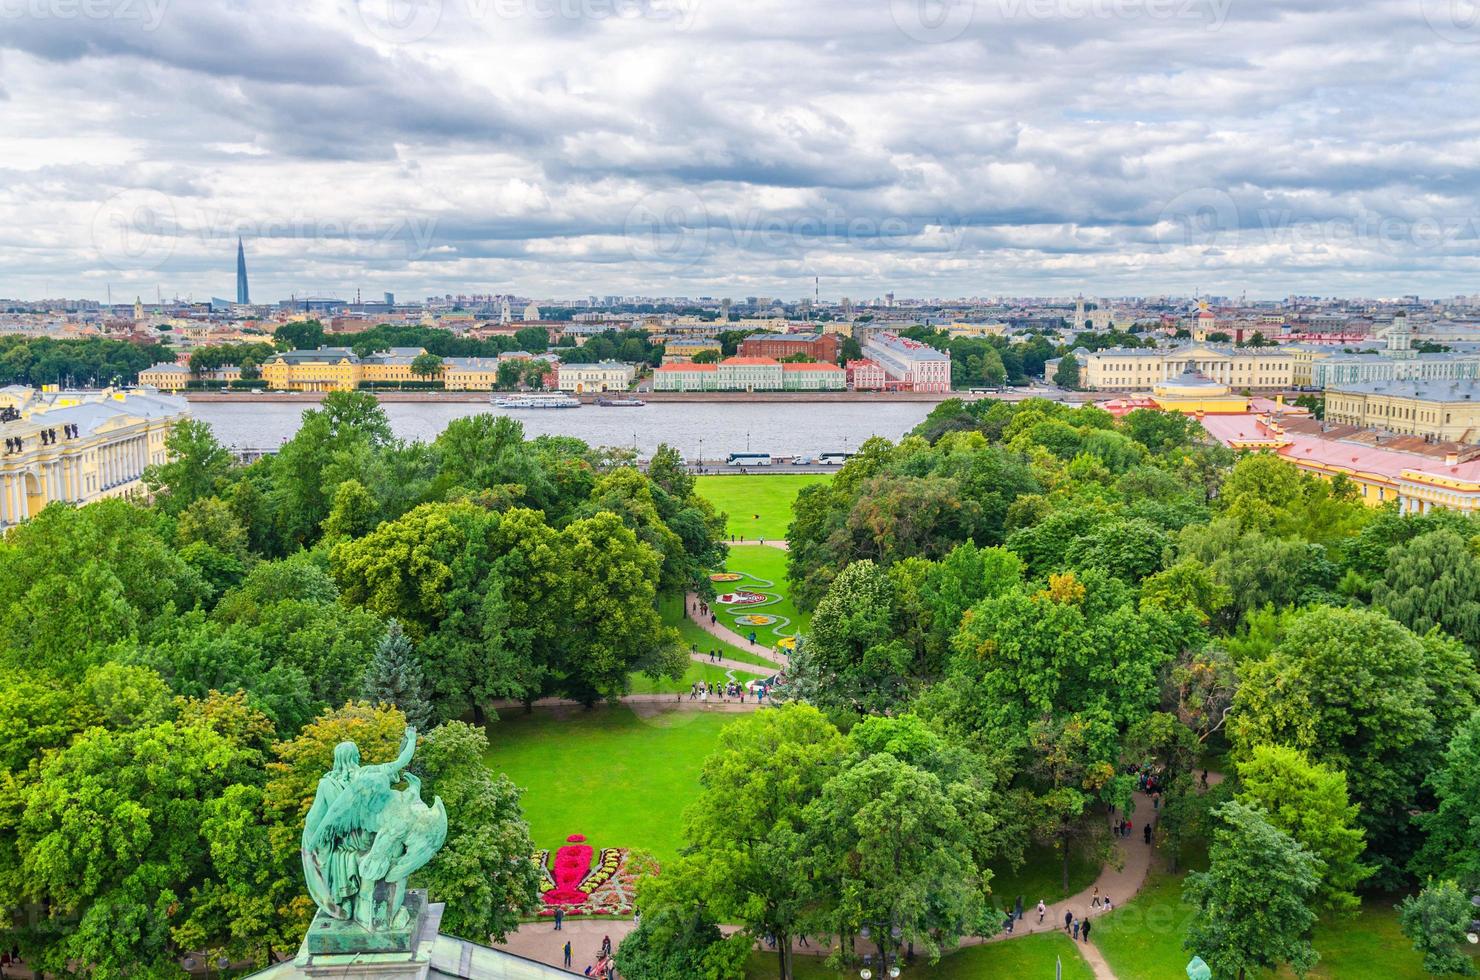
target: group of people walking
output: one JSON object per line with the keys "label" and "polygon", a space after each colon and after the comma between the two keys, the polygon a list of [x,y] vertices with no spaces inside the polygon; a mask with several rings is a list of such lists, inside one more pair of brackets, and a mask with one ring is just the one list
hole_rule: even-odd
{"label": "group of people walking", "polygon": [[[584,975],[602,980],[618,980],[612,942],[609,936],[604,936],[594,962],[587,965],[584,970]],[[573,969],[573,947],[571,942],[567,941],[562,948],[563,966],[568,970]]]}
{"label": "group of people walking", "polygon": [[[737,681],[728,681],[723,683],[700,681],[692,682],[689,699],[707,703],[711,697],[726,702],[736,698],[743,705],[749,693],[746,686]],[[757,703],[764,702],[766,695],[766,686],[762,684],[757,687],[753,695]]]}

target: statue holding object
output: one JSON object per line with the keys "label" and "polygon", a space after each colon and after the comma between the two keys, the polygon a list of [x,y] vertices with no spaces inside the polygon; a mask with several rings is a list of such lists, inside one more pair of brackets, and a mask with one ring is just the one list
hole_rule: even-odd
{"label": "statue holding object", "polygon": [[[361,765],[358,747],[351,741],[341,742],[334,750],[333,768],[321,778],[301,837],[301,851],[308,890],[320,910],[315,926],[323,917],[357,925],[369,933],[405,933],[411,924],[405,904],[407,878],[430,860],[446,839],[447,815],[440,797],[429,808],[420,797],[420,780],[407,770],[417,743],[415,729],[408,726],[397,758],[381,765]],[[394,788],[404,780],[406,787]]]}

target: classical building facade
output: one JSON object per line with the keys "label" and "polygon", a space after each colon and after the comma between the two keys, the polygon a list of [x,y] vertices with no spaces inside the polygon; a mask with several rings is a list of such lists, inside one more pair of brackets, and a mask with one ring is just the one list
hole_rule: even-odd
{"label": "classical building facade", "polygon": [[351,349],[342,347],[321,347],[314,350],[297,350],[276,354],[262,364],[262,376],[271,390],[315,391],[353,390],[363,383],[392,383],[432,380],[415,375],[411,369],[412,361],[426,350],[418,347],[399,347],[360,358]]}
{"label": "classical building facade", "polygon": [[1277,389],[1291,386],[1293,361],[1289,354],[1277,348],[1267,347],[1244,348],[1197,344],[1166,349],[1150,348],[1112,348],[1091,352],[1082,348],[1073,352],[1080,365],[1080,387],[1093,390],[1151,390],[1158,384],[1192,372],[1235,389]]}
{"label": "classical building facade", "polygon": [[139,383],[165,391],[176,392],[184,389],[191,378],[189,369],[179,364],[171,362],[161,362],[139,372]]}
{"label": "classical building facade", "polygon": [[602,361],[597,363],[575,364],[561,364],[558,368],[557,378],[559,390],[574,393],[625,391],[629,389],[636,375],[636,368],[631,364],[615,361]]}
{"label": "classical building facade", "polygon": [[1417,436],[1441,442],[1480,443],[1480,382],[1472,381],[1379,381],[1327,387],[1325,398],[1325,419],[1330,422]]}
{"label": "classical building facade", "polygon": [[165,438],[172,425],[189,414],[185,399],[150,391],[122,391],[41,393],[28,388],[0,388],[0,412],[10,420],[0,422],[0,529],[14,526],[54,502],[84,503],[144,490],[140,478],[147,467],[165,462]]}
{"label": "classical building facade", "polygon": [[889,386],[909,390],[927,392],[948,392],[951,387],[951,363],[949,355],[925,344],[898,335],[888,331],[874,331],[862,342],[862,352],[866,358],[881,366],[887,376]]}
{"label": "classical building facade", "polygon": [[831,391],[846,389],[846,375],[843,369],[828,363],[782,363],[770,358],[736,357],[714,364],[681,363],[662,365],[653,372],[653,387],[655,391]]}

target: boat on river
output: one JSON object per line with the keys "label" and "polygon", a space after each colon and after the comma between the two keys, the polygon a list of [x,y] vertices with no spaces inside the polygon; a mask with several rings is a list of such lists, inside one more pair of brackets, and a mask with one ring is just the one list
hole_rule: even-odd
{"label": "boat on river", "polygon": [[495,407],[510,409],[559,409],[580,407],[582,401],[562,392],[555,393],[539,393],[520,395],[492,396],[491,401]]}
{"label": "boat on river", "polygon": [[595,405],[606,407],[641,407],[646,405],[646,401],[633,397],[613,397],[601,396],[596,399]]}

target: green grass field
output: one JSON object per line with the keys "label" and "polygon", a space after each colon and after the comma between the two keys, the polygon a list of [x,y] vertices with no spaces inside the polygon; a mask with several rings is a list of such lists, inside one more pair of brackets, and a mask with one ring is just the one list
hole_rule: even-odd
{"label": "green grass field", "polygon": [[[1064,980],[1091,980],[1093,973],[1076,949],[1073,941],[1060,933],[1043,933],[964,949],[946,955],[932,967],[922,960],[904,967],[901,978],[928,978],[932,980],[999,980],[1004,977],[1019,980],[1050,980],[1054,977],[1056,957],[1062,962]],[[858,976],[857,968],[842,971],[828,968],[821,957],[796,956],[793,961],[797,980],[841,980]],[[777,975],[776,954],[768,951],[754,953],[749,962],[746,975],[749,980],[773,980]],[[882,975],[876,967],[873,971],[875,978]]]}
{"label": "green grass field", "polygon": [[682,843],[681,812],[699,793],[699,766],[716,745],[720,729],[736,718],[731,714],[673,711],[640,718],[628,707],[620,706],[507,712],[487,728],[491,747],[485,761],[525,790],[522,803],[535,845],[555,850],[570,834],[585,834],[594,847],[622,846],[643,848],[655,854],[661,862],[674,860]]}
{"label": "green grass field", "polygon": [[831,478],[827,474],[775,474],[767,475],[701,476],[697,478],[697,490],[720,512],[728,515],[727,533],[747,539],[781,540],[785,538],[792,514],[791,503],[803,487],[825,482]]}
{"label": "green grass field", "polygon": [[[1181,946],[1192,910],[1180,901],[1183,876],[1154,873],[1146,888],[1135,899],[1097,921],[1093,939],[1120,980],[1152,980],[1185,975],[1185,966],[1192,956]],[[1314,945],[1321,959],[1309,976],[1331,980],[1421,980],[1426,977],[1421,960],[1399,928],[1394,902],[1381,898],[1368,898],[1354,919],[1325,919],[1316,926]],[[1262,977],[1291,978],[1294,974],[1286,969]]]}
{"label": "green grass field", "polygon": [[[655,679],[641,673],[632,674],[630,678],[630,694],[647,694],[662,693],[675,694],[688,692],[696,681],[702,680],[710,684],[723,683],[730,678],[728,669],[716,664],[691,662],[688,669],[680,680],[673,680],[666,677]],[[733,679],[743,683],[774,673],[774,667],[771,671],[744,672],[737,670],[733,672]]]}
{"label": "green grass field", "polygon": [[[716,604],[715,608],[721,623],[745,637],[754,629],[757,645],[771,646],[780,638],[806,632],[810,622],[810,615],[797,610],[789,595],[789,586],[786,579],[786,552],[768,545],[731,546],[725,571],[744,574],[747,578],[731,583],[714,583],[717,590],[737,589],[767,593],[778,597],[778,601],[758,606],[727,607]],[[737,622],[738,618],[753,613],[781,617],[776,624],[766,626],[751,626]]]}

